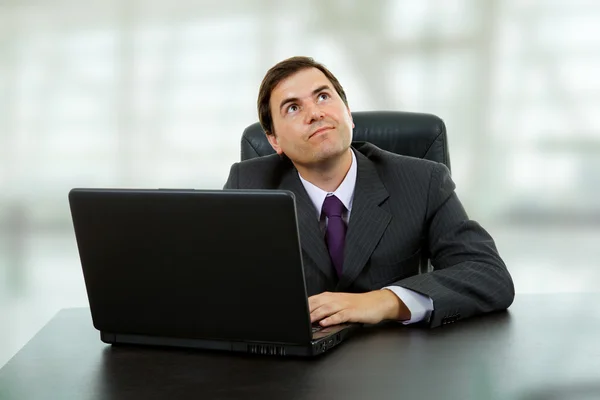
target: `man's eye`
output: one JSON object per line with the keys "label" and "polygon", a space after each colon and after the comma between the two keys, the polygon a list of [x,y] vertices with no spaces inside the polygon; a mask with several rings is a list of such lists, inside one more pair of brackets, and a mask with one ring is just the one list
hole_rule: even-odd
{"label": "man's eye", "polygon": [[318,99],[320,100],[324,100],[329,99],[329,94],[325,93],[321,93],[320,95],[319,93]]}
{"label": "man's eye", "polygon": [[298,110],[298,106],[294,104],[292,105],[290,105],[287,109],[288,114],[290,112],[294,112]]}

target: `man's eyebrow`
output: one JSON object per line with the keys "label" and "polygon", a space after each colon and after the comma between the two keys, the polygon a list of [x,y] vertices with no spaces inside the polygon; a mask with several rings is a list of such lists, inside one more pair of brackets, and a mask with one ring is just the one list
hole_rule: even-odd
{"label": "man's eyebrow", "polygon": [[[287,98],[282,100],[280,104],[280,110],[286,104],[292,102],[298,102],[299,99],[296,97],[290,97],[292,98]],[[327,85],[323,85],[313,90],[312,95],[315,95],[324,90],[331,90],[331,88]]]}

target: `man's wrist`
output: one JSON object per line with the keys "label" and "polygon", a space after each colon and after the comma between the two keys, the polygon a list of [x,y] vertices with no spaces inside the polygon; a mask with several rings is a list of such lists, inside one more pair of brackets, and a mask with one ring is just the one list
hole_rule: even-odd
{"label": "man's wrist", "polygon": [[384,319],[391,320],[402,321],[411,320],[411,313],[406,305],[393,291],[388,289],[378,291],[385,295],[386,300],[386,304],[385,308]]}

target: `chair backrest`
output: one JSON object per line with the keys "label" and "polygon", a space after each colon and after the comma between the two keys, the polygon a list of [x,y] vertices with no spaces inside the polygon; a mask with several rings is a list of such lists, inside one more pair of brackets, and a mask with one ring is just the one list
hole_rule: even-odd
{"label": "chair backrest", "polygon": [[[394,111],[369,111],[367,112],[353,112],[352,114],[355,125],[353,136],[353,142],[369,142],[384,150],[403,155],[426,159],[443,163],[450,169],[450,162],[445,123],[437,116],[430,114]],[[241,141],[241,161],[275,153],[269,143],[261,126],[258,122],[249,126],[244,130]]]}

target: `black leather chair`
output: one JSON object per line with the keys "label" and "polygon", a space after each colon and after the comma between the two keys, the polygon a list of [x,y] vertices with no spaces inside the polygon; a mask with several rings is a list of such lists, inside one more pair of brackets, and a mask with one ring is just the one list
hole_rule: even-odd
{"label": "black leather chair", "polygon": [[[385,150],[398,154],[431,160],[443,163],[450,169],[450,161],[445,124],[439,117],[429,114],[394,111],[369,111],[367,112],[353,112],[352,114],[355,125],[353,137],[353,142],[369,142]],[[269,143],[261,126],[258,122],[249,126],[244,130],[241,141],[241,160],[245,160],[275,153]]]}

